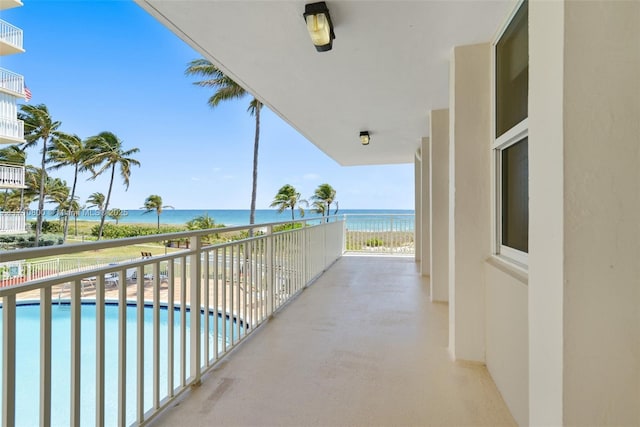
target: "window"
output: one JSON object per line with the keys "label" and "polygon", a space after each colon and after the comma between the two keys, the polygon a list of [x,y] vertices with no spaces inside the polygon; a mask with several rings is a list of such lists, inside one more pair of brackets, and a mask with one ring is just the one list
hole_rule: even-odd
{"label": "window", "polygon": [[495,138],[492,146],[496,181],[496,253],[505,256],[523,264],[527,264],[528,242],[528,180],[528,61],[528,2],[524,0],[520,5],[494,46],[495,58]]}
{"label": "window", "polygon": [[501,172],[502,235],[501,244],[523,252],[528,252],[528,137],[501,151]]}

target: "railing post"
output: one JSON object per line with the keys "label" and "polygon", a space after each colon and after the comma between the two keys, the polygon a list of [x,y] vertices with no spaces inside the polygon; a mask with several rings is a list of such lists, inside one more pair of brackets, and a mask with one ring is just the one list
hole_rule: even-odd
{"label": "railing post", "polygon": [[16,337],[16,325],[15,321],[16,313],[16,295],[8,295],[3,298],[3,304],[2,351],[3,355],[2,366],[2,373],[3,377],[2,386],[2,425],[6,427],[13,427],[15,424],[15,379],[16,347],[15,349]]}
{"label": "railing post", "polygon": [[201,317],[200,313],[201,299],[201,273],[202,269],[201,262],[201,250],[202,242],[200,236],[197,235],[190,238],[190,247],[192,251],[190,266],[189,289],[190,323],[190,366],[191,386],[199,386],[201,382]]}
{"label": "railing post", "polygon": [[342,249],[342,253],[345,253],[347,250],[347,215],[343,215],[343,238]]}
{"label": "railing post", "polygon": [[273,230],[272,226],[268,226],[266,233],[266,254],[267,272],[266,277],[267,281],[266,285],[267,303],[267,316],[269,317],[273,314],[273,310],[274,274],[275,274],[274,267],[274,243]]}

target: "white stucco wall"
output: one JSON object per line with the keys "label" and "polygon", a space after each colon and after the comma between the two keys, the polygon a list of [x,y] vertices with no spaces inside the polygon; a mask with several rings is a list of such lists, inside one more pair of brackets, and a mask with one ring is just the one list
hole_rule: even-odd
{"label": "white stucco wall", "polygon": [[416,262],[421,263],[421,244],[422,226],[420,218],[421,218],[422,194],[421,184],[422,176],[421,177],[422,171],[420,150],[417,150],[414,159],[414,203],[415,207],[414,236],[415,254],[414,254]]}
{"label": "white stucco wall", "polygon": [[562,425],[563,330],[562,326],[564,293],[563,288],[564,273],[563,266],[563,212],[564,198],[563,175],[563,57],[564,7],[562,2],[529,2],[529,49],[530,55],[529,78],[529,288],[529,408],[531,425]]}
{"label": "white stucco wall", "polygon": [[486,361],[487,367],[514,418],[521,427],[529,424],[528,330],[528,291],[525,279],[509,272],[509,268],[500,268],[498,264],[485,263],[486,277]]}
{"label": "white stucco wall", "polygon": [[431,271],[430,256],[430,240],[431,236],[430,223],[430,183],[429,160],[429,137],[423,137],[421,143],[421,163],[422,167],[421,178],[421,256],[420,271],[423,276],[429,276]]}
{"label": "white stucco wall", "polygon": [[530,421],[532,425],[640,425],[640,172],[640,2],[558,2],[530,2],[529,170],[530,176],[529,314],[530,324]]}
{"label": "white stucco wall", "polygon": [[444,109],[430,111],[430,165],[429,169],[431,176],[430,183],[431,187],[430,194],[431,200],[430,204],[431,210],[431,237],[430,241],[431,269],[430,281],[431,291],[431,300],[444,302],[449,300],[448,265],[448,238],[449,180],[449,109]]}
{"label": "white stucco wall", "polygon": [[564,286],[564,423],[574,425],[640,425],[640,1],[602,1],[580,2],[567,1],[565,5],[564,115]]}
{"label": "white stucco wall", "polygon": [[452,200],[449,213],[450,228],[449,241],[451,247],[449,260],[450,316],[450,351],[456,359],[485,361],[485,294],[484,261],[490,254],[490,141],[490,44],[454,47],[452,62],[450,104],[450,191],[449,196]]}

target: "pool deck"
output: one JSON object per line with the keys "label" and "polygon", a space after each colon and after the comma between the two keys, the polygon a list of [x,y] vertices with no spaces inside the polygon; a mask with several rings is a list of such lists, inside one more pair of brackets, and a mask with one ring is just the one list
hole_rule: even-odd
{"label": "pool deck", "polygon": [[452,362],[448,352],[448,306],[429,302],[429,279],[421,277],[412,258],[368,256],[344,256],[313,284],[258,330],[203,378],[202,385],[185,393],[151,423],[155,426],[189,425],[262,426],[412,425],[427,426],[496,425],[507,426],[516,425],[485,367],[479,364]]}

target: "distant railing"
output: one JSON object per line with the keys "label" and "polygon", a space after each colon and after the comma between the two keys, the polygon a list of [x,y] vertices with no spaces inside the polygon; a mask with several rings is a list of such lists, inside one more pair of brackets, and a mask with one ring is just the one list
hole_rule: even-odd
{"label": "distant railing", "polygon": [[345,252],[358,252],[372,254],[380,253],[387,254],[415,254],[415,216],[411,214],[350,214],[345,216]]}
{"label": "distant railing", "polygon": [[26,228],[25,214],[22,212],[0,212],[0,234],[15,233],[21,233],[25,232]]}
{"label": "distant railing", "polygon": [[0,287],[14,286],[20,284],[33,280],[59,276],[70,273],[86,271],[97,268],[136,260],[130,257],[114,257],[109,259],[91,258],[77,258],[73,259],[59,258],[31,262],[25,261],[17,261],[0,264]]}
{"label": "distant railing", "polygon": [[24,186],[25,180],[25,167],[21,166],[4,164],[0,164],[0,188],[19,188]]}
{"label": "distant railing", "polygon": [[0,20],[0,41],[10,44],[18,48],[22,49],[23,43],[23,31],[16,27],[3,20]]}
{"label": "distant railing", "polygon": [[10,118],[6,118],[0,117],[0,138],[2,136],[17,140],[24,140],[24,123],[22,120],[18,120]]}
{"label": "distant railing", "polygon": [[0,68],[0,88],[16,93],[17,95],[24,96],[24,77],[21,75],[2,68]]}
{"label": "distant railing", "polygon": [[[293,298],[342,255],[343,222],[333,221],[274,232],[275,223],[252,226],[254,237],[208,246],[202,238],[211,233],[245,231],[249,227],[234,227],[30,249],[0,252],[0,262],[8,262],[178,239],[190,239],[190,248],[181,251],[39,280],[0,289],[2,305],[2,425],[144,425],[190,386],[199,384],[202,376],[276,311]],[[20,300],[39,303],[39,344],[28,350],[40,353],[33,366],[21,366],[26,363],[16,351],[16,339],[25,339],[16,330],[21,308]],[[62,303],[72,335],[62,364],[70,367],[69,377],[52,387],[52,369],[59,375],[61,366],[52,364],[52,346],[65,345],[52,339],[52,311]],[[32,410],[16,411],[17,387],[28,395],[20,398],[33,403]],[[116,324],[105,330],[107,304],[117,305]],[[18,364],[18,372],[35,372],[37,383],[30,388],[16,371]],[[95,316],[87,319],[85,302],[95,307]],[[105,353],[113,349],[118,354],[107,359]],[[135,316],[127,315],[127,306],[135,310]],[[68,392],[61,392],[62,384],[70,384]],[[107,362],[116,364],[111,370],[105,367]],[[63,313],[56,309],[56,318]]]}

